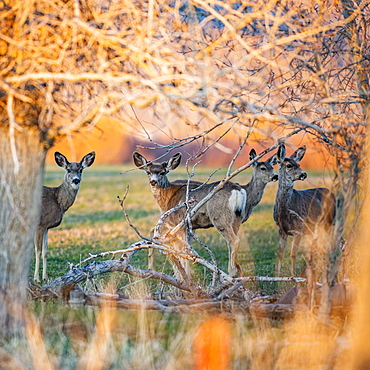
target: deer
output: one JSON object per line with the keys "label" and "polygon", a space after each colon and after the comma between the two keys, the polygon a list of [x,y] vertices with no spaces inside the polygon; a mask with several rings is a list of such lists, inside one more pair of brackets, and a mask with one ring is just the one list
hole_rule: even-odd
{"label": "deer", "polygon": [[[199,210],[191,219],[191,226],[193,230],[215,227],[227,243],[229,253],[228,272],[230,276],[242,276],[242,271],[237,258],[240,241],[238,235],[239,228],[249,217],[253,209],[260,201],[267,183],[278,179],[272,167],[276,162],[273,155],[269,160],[262,162],[254,162],[252,179],[247,185],[242,185],[229,181],[205,204]],[[204,183],[196,181],[181,180],[169,181],[167,174],[177,168],[181,162],[181,153],[176,154],[166,162],[158,163],[153,163],[137,152],[133,152],[133,159],[136,166],[147,173],[152,192],[162,214],[186,200],[188,190],[190,198],[198,202],[202,199],[217,186],[220,182]],[[186,212],[183,208],[169,215],[167,222],[170,226],[174,227],[185,218]],[[151,250],[149,257],[149,268],[153,269],[153,255]],[[250,152],[250,159],[253,160],[257,155],[253,148]],[[189,234],[184,236],[189,243]]]}
{"label": "deer", "polygon": [[277,192],[274,207],[274,220],[279,230],[278,259],[276,269],[276,277],[280,274],[281,265],[287,243],[288,236],[293,236],[291,251],[290,255],[292,260],[291,269],[291,273],[294,278],[296,271],[296,253],[303,236],[308,236],[312,238],[311,247],[305,250],[305,255],[307,267],[307,277],[309,289],[313,290],[315,282],[314,272],[315,256],[317,253],[315,242],[319,231],[322,232],[330,233],[334,224],[335,216],[335,196],[329,189],[320,187],[304,190],[298,190],[294,189],[294,183],[299,180],[304,181],[307,177],[307,173],[302,170],[299,164],[306,152],[306,146],[299,147],[290,157],[286,158],[286,150],[284,144],[280,144],[276,156],[279,166],[278,174],[279,180]]}
{"label": "deer", "polygon": [[83,170],[93,164],[95,159],[95,153],[94,151],[84,156],[80,162],[69,162],[65,156],[59,152],[54,152],[55,163],[66,171],[63,181],[58,187],[51,187],[43,186],[42,191],[42,197],[40,217],[35,237],[35,257],[36,255],[34,278],[35,282],[40,282],[40,278],[39,273],[41,256],[43,263],[43,268],[42,277],[45,282],[48,279],[47,270],[48,234],[48,230],[56,227],[61,224],[64,214],[73,204],[76,198],[81,182]]}

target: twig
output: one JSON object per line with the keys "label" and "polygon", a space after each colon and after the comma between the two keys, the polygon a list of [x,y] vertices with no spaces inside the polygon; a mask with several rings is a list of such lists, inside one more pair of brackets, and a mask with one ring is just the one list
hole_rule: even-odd
{"label": "twig", "polygon": [[[163,237],[160,233],[161,228],[162,228],[165,221],[171,214],[186,206],[186,202],[190,206],[196,203],[196,201],[192,199],[187,202],[186,201],[181,203],[167,211],[162,214],[153,230],[153,241],[162,240],[168,240],[169,238],[169,234],[165,234]],[[171,240],[175,234],[171,234]]]}
{"label": "twig", "polygon": [[119,196],[117,196],[119,203],[127,221],[130,227],[133,228],[136,233],[141,239],[149,241],[152,239],[143,236],[138,230],[131,222],[127,213],[124,207],[124,202],[127,196],[129,190],[129,186],[127,186],[126,189],[126,191],[122,200],[121,200]]}
{"label": "twig", "polygon": [[240,154],[244,146],[246,145],[247,141],[247,137],[245,137],[242,143],[239,147],[236,154],[235,154],[230,163],[228,169],[226,173],[226,177],[228,177],[230,175],[232,167],[236,160]]}

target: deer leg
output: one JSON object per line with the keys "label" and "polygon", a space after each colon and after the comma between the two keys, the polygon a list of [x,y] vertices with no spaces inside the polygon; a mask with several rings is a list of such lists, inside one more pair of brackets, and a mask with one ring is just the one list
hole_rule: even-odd
{"label": "deer leg", "polygon": [[[178,251],[182,251],[186,252],[188,250],[187,246],[190,242],[190,238],[186,232],[182,233],[179,232],[178,236],[174,242],[174,246]],[[182,259],[180,259],[182,265],[185,271],[189,276],[190,272],[190,265],[189,260],[180,258]],[[181,274],[179,274],[179,271],[174,266],[175,270],[175,273],[176,277],[182,278]]]}
{"label": "deer leg", "polygon": [[48,231],[47,229],[43,235],[42,244],[42,250],[43,268],[43,280],[46,281],[47,281],[48,277],[47,272],[47,262],[48,244]]}
{"label": "deer leg", "polygon": [[234,240],[233,238],[233,242],[228,244],[229,252],[229,257],[228,272],[230,276],[235,277],[241,277],[242,275],[242,270],[238,261],[238,252],[240,244],[240,240],[236,235]]}
{"label": "deer leg", "polygon": [[275,276],[279,277],[281,268],[282,261],[284,256],[284,252],[286,247],[287,241],[287,234],[283,233],[284,232],[279,232],[279,240],[278,259],[275,274]]}
{"label": "deer leg", "polygon": [[242,276],[242,271],[238,261],[238,252],[240,244],[240,240],[232,227],[223,225],[222,227],[215,225],[215,226],[218,231],[227,242],[228,249],[229,253],[228,270],[228,274],[233,277]]}
{"label": "deer leg", "polygon": [[293,239],[290,257],[292,262],[291,271],[292,276],[295,277],[296,275],[296,258],[297,250],[301,240],[301,236],[300,234],[296,234]]}
{"label": "deer leg", "polygon": [[[240,240],[238,236],[238,234],[241,224],[241,219],[234,220],[233,229],[236,241],[236,246],[237,244],[235,259],[235,264],[239,278],[243,276],[243,274],[242,270],[238,261],[238,252],[240,244]],[[249,248],[248,242],[246,241],[245,240],[244,244],[246,248]]]}
{"label": "deer leg", "polygon": [[43,239],[43,233],[38,231],[37,230],[35,237],[35,264],[34,281],[39,283],[40,281],[39,273],[41,256],[42,255]]}

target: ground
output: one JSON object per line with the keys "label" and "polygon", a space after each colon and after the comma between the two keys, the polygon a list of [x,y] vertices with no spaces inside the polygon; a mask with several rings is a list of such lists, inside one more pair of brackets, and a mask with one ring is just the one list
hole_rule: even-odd
{"label": "ground", "polygon": [[[213,315],[206,311],[178,314],[144,310],[113,310],[109,308],[84,307],[75,311],[59,301],[30,301],[29,310],[34,320],[29,320],[28,335],[22,343],[11,341],[0,343],[0,350],[25,364],[33,363],[35,369],[41,357],[43,369],[48,360],[52,368],[69,369],[79,367],[121,369],[194,369],[197,356],[194,350],[204,323],[212,328]],[[49,275],[52,280],[68,272],[68,262],[77,263],[92,253],[110,250],[122,249],[140,239],[127,223],[118,203],[117,194],[122,198],[129,184],[129,190],[125,204],[131,221],[143,235],[148,236],[159,217],[159,211],[151,194],[145,173],[138,171],[125,172],[132,166],[107,166],[95,165],[84,172],[82,184],[76,202],[67,213],[60,227],[50,231]],[[283,368],[299,369],[304,364],[311,368],[323,366],[334,366],[346,353],[346,337],[340,334],[344,327],[342,321],[333,322],[330,328],[325,328],[308,315],[287,323],[271,320],[256,320],[243,313],[226,313],[221,316],[225,323],[220,326],[226,332],[218,334],[230,369],[263,369],[276,368],[277,363]],[[241,239],[239,259],[245,276],[252,275],[273,276],[277,251],[278,234],[272,214],[277,184],[271,183],[267,187],[263,198],[248,221],[242,225],[239,235]],[[117,273],[112,277],[106,276],[87,282],[84,288],[92,293],[96,289],[121,293],[131,298],[139,299],[148,295],[150,290],[159,287],[141,280],[137,281],[123,273]],[[227,251],[225,242],[214,229],[197,231],[198,236],[210,247],[222,269],[227,270]],[[290,288],[292,283],[250,283],[248,288],[254,291],[264,291],[268,293],[282,293]],[[45,185],[56,186],[62,181],[63,172],[51,164],[46,170]],[[297,184],[301,188],[330,185],[320,174],[309,173],[309,178],[304,182]],[[144,269],[147,265],[147,253],[143,250],[135,256],[133,264]],[[201,284],[206,284],[209,278],[208,273],[194,266],[195,276]],[[169,266],[162,256],[156,256],[156,268],[160,271],[170,271]],[[205,168],[195,176],[197,180],[205,180],[213,169]],[[249,180],[251,173],[247,171],[234,180],[245,184]],[[287,251],[283,267],[283,276],[289,272],[290,259]],[[171,179],[185,178],[184,169],[180,169],[170,175]],[[300,254],[298,266],[303,269],[304,261]],[[295,351],[288,351],[286,344],[287,340]],[[197,250],[205,256],[206,252],[196,245]],[[312,354],[312,348],[320,348],[319,352]],[[223,174],[217,173],[213,178],[220,179]],[[207,341],[204,348],[214,348]],[[45,353],[44,357],[34,354]]]}

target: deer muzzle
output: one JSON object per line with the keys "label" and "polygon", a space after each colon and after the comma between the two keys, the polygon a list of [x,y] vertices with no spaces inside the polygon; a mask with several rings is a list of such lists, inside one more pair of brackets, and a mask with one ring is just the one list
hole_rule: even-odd
{"label": "deer muzzle", "polygon": [[307,173],[303,172],[299,177],[299,180],[304,181],[307,177]]}

